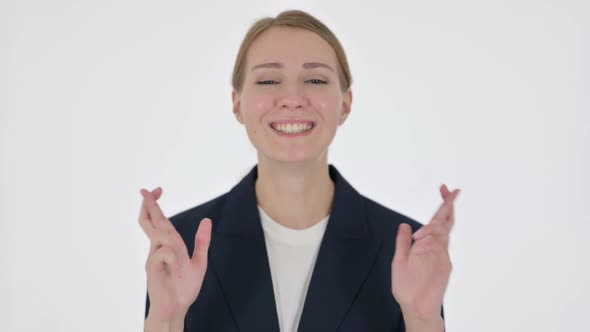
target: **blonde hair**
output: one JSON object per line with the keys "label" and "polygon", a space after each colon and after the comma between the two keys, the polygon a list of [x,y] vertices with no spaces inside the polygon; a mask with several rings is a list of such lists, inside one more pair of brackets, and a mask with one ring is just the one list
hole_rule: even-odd
{"label": "blonde hair", "polygon": [[305,29],[317,34],[329,43],[335,51],[338,63],[340,85],[343,92],[349,89],[352,83],[352,79],[346,55],[342,46],[337,38],[329,28],[320,21],[311,15],[301,10],[288,10],[280,13],[275,18],[269,17],[260,19],[253,24],[245,35],[238,52],[234,66],[232,77],[232,86],[238,93],[241,92],[244,82],[246,59],[247,52],[252,43],[264,32],[273,27],[291,27]]}

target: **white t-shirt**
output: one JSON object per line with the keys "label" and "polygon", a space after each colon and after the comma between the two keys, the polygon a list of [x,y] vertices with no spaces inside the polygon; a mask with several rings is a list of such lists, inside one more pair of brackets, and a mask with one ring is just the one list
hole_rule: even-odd
{"label": "white t-shirt", "polygon": [[279,322],[280,332],[293,332],[297,331],[307,291],[319,249],[320,244],[326,228],[329,216],[327,216],[318,223],[306,229],[298,230],[285,227],[273,220],[258,206],[267,249]]}

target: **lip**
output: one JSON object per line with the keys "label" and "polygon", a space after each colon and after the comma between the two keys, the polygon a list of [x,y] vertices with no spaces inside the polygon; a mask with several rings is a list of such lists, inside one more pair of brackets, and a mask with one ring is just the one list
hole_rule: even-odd
{"label": "lip", "polygon": [[[280,136],[287,137],[293,137],[306,136],[311,134],[315,128],[317,124],[313,121],[307,120],[278,120],[276,121],[271,121],[269,124],[270,129],[275,133]],[[274,128],[273,128],[272,124],[300,124],[300,123],[304,124],[305,123],[309,123],[313,124],[310,130],[299,133],[292,134],[279,131]]]}
{"label": "lip", "polygon": [[295,119],[288,119],[284,120],[278,120],[269,122],[269,125],[272,125],[273,123],[278,124],[299,124],[312,123],[313,126],[315,126],[315,122],[311,120]]}

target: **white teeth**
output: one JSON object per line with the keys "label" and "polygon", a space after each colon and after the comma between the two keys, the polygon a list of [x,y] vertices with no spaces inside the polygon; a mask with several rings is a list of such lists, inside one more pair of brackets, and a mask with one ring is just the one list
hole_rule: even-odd
{"label": "white teeth", "polygon": [[277,130],[286,133],[290,133],[290,134],[303,132],[311,129],[312,128],[312,124],[308,123],[305,124],[301,123],[298,123],[294,124],[272,124],[272,127]]}

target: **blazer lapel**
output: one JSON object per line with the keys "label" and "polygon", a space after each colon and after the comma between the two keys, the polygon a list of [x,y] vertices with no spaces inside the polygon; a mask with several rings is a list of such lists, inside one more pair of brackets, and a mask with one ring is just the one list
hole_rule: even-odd
{"label": "blazer lapel", "polygon": [[329,219],[312,275],[298,329],[299,332],[324,331],[336,331],[346,315],[375,260],[381,246],[381,242],[371,236],[362,196],[344,179],[333,165],[329,165],[330,176],[335,183],[335,194]]}
{"label": "blazer lapel", "polygon": [[213,223],[216,227],[210,243],[210,255],[213,267],[219,278],[223,290],[240,331],[279,331],[279,327],[270,271],[263,230],[261,226],[254,186],[257,175],[257,167],[255,166],[244,179],[243,179],[228,193],[221,218]]}
{"label": "blazer lapel", "polygon": [[[212,266],[219,278],[221,286],[240,331],[279,331],[278,319],[266,246],[257,206],[255,190],[255,181],[257,177],[257,164],[227,195],[222,214],[218,221],[213,220],[214,232],[209,249]],[[335,193],[328,222],[312,275],[299,325],[299,332],[326,331],[335,331],[346,315],[374,262],[380,247],[380,242],[371,236],[362,196],[344,179],[333,165],[329,165],[329,175],[335,183]]]}

